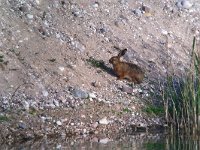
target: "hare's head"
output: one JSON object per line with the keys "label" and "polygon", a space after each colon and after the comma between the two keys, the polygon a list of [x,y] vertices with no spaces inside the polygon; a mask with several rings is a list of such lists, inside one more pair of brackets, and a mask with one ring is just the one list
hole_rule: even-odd
{"label": "hare's head", "polygon": [[120,52],[118,55],[119,56],[114,56],[109,59],[109,63],[113,64],[114,65],[119,63],[120,61],[120,57],[124,55],[125,55],[125,54],[127,50],[128,49],[125,49],[121,51]]}

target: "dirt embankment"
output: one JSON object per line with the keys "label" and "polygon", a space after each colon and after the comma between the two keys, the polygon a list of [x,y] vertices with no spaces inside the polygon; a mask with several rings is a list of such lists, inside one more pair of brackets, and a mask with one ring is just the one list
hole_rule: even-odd
{"label": "dirt embankment", "polygon": [[[21,0],[6,0],[1,2],[0,7],[0,126],[2,139],[13,139],[12,135],[18,138],[26,139],[56,134],[66,136],[73,134],[97,134],[101,133],[110,134],[115,133],[132,125],[139,125],[146,128],[148,125],[153,124],[161,125],[162,121],[157,117],[148,116],[145,112],[145,107],[150,104],[161,101],[161,99],[149,96],[156,91],[154,83],[158,81],[162,81],[167,73],[183,74],[188,67],[189,62],[193,36],[197,36],[197,43],[199,43],[200,25],[200,2],[196,1],[181,0],[177,1],[173,0],[156,1],[144,0],[130,1],[132,0],[105,0],[101,1],[89,0],[29,0],[25,1]],[[112,67],[108,61],[110,57],[118,54],[118,51],[112,47],[128,48],[127,54],[123,57],[124,61],[132,62],[142,67],[146,71],[145,79],[141,85],[134,85],[126,81],[117,81],[115,76],[111,73]]]}

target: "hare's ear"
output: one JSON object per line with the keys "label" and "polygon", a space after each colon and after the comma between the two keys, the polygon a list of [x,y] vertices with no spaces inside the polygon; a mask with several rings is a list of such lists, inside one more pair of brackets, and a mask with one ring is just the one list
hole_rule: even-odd
{"label": "hare's ear", "polygon": [[118,55],[118,57],[120,57],[124,55],[125,55],[125,54],[127,51],[127,49],[125,49],[121,51]]}

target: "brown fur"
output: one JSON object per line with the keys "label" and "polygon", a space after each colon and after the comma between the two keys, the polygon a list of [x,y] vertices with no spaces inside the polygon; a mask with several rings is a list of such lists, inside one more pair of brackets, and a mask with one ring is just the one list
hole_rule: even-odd
{"label": "brown fur", "polygon": [[142,81],[144,77],[144,72],[140,67],[135,64],[124,62],[120,60],[120,57],[124,55],[126,53],[127,49],[125,49],[119,52],[118,56],[111,57],[109,60],[109,64],[110,62],[113,66],[114,71],[118,77],[117,79],[120,80],[124,79],[128,79],[130,81],[135,83],[136,84],[140,84]]}

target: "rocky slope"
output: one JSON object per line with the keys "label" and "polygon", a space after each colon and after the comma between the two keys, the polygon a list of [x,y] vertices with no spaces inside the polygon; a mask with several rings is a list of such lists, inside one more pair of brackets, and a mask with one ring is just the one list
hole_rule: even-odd
{"label": "rocky slope", "polygon": [[[160,102],[162,100],[150,96],[157,91],[155,83],[164,81],[167,73],[172,74],[181,75],[187,70],[190,58],[193,35],[197,37],[197,47],[200,39],[200,2],[197,0],[163,0],[165,1],[141,0],[134,1],[128,0],[53,0],[3,0],[0,5],[0,104],[1,136],[5,138],[9,137],[13,140],[10,135],[14,135],[19,138],[32,138],[40,136],[58,134],[64,136],[74,134],[104,133],[108,134],[119,132],[120,129],[124,129],[130,125],[138,125],[146,127],[151,124],[162,124],[161,119],[150,117],[143,111],[147,104]],[[146,73],[144,82],[139,85],[134,85],[126,81],[117,81],[115,76],[112,72],[112,67],[108,61],[110,57],[118,54],[118,50],[113,47],[128,48],[128,53],[123,57],[124,61],[131,62],[143,67]]]}

